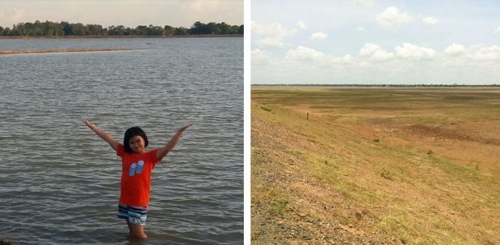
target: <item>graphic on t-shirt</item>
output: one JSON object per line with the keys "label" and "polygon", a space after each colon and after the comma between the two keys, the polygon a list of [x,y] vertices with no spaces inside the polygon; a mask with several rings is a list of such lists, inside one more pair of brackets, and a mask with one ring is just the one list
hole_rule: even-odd
{"label": "graphic on t-shirt", "polygon": [[136,163],[133,163],[130,168],[129,172],[129,176],[134,176],[135,174],[136,167]]}
{"label": "graphic on t-shirt", "polygon": [[138,162],[138,166],[136,172],[138,174],[140,174],[142,171],[144,165],[144,161],[143,160],[139,160]]}
{"label": "graphic on t-shirt", "polygon": [[129,171],[129,176],[134,176],[136,173],[139,174],[141,173],[144,166],[144,162],[143,160],[139,160],[137,163],[133,163],[130,168]]}

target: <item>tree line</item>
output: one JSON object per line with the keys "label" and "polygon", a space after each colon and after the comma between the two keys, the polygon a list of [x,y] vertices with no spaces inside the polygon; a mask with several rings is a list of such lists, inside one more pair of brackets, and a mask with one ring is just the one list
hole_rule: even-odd
{"label": "tree line", "polygon": [[243,35],[244,29],[244,25],[229,25],[224,22],[220,23],[210,22],[205,24],[199,21],[195,22],[190,28],[180,27],[175,27],[168,25],[163,26],[144,25],[140,25],[135,28],[126,27],[122,25],[104,27],[98,24],[70,23],[62,20],[60,23],[48,21],[42,22],[38,21],[32,22],[20,23],[10,28],[0,26],[0,36],[9,36],[13,37],[18,36],[41,37],[85,36],[155,36],[164,37],[188,35]]}
{"label": "tree line", "polygon": [[420,88],[425,87],[483,87],[500,87],[500,84],[476,84],[478,85],[470,84],[458,84],[453,84],[252,84],[252,86],[270,87],[291,86],[295,86],[312,87],[316,86],[317,87],[401,87],[405,88],[414,87]]}

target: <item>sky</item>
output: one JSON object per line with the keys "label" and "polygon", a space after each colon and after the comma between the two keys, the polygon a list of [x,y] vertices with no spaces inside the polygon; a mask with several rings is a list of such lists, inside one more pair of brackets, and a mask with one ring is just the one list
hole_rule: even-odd
{"label": "sky", "polygon": [[70,23],[99,24],[105,27],[121,25],[132,28],[142,25],[184,27],[189,28],[197,21],[204,23],[214,22],[219,23],[224,22],[230,25],[244,25],[244,0],[0,0],[0,26],[12,28],[13,25],[23,22],[48,21],[57,22],[66,21]]}
{"label": "sky", "polygon": [[307,1],[297,0],[282,1],[271,0],[251,0],[251,84],[449,84],[465,84],[469,85],[500,84],[500,2],[496,0],[314,0]]}

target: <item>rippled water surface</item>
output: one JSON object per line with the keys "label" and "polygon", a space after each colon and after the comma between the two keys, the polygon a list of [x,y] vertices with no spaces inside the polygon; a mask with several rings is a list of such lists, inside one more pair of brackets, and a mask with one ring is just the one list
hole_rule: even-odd
{"label": "rippled water surface", "polygon": [[149,237],[143,244],[243,244],[243,38],[169,38],[165,39],[16,40],[0,40],[0,50],[90,48],[130,48],[134,51],[6,55],[0,55],[0,238],[18,244],[137,244],[127,239],[128,229],[125,222],[116,217],[121,167],[120,160],[109,146],[81,122],[82,117],[89,118],[121,142],[127,127],[138,126],[144,129],[149,139],[149,150],[159,147],[168,142],[178,128],[187,123],[193,123],[174,150],[153,170],[151,197],[145,231]]}

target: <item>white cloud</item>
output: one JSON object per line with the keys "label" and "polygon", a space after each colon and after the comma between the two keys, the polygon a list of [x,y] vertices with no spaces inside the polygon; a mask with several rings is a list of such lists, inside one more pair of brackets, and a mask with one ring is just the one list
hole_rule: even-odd
{"label": "white cloud", "polygon": [[326,33],[319,31],[321,32],[317,32],[311,35],[310,39],[315,41],[320,40],[324,40],[326,39],[328,35]]}
{"label": "white cloud", "polygon": [[406,23],[411,22],[415,19],[411,16],[405,12],[401,12],[395,7],[390,6],[383,13],[379,14],[376,18],[378,23],[383,26],[394,26]]}
{"label": "white cloud", "polygon": [[338,59],[338,61],[339,61],[343,63],[351,63],[353,61],[353,57],[350,55],[348,54]]}
{"label": "white cloud", "polygon": [[283,37],[293,35],[297,33],[298,32],[294,29],[289,30],[284,27],[283,27],[281,23],[276,23],[264,24],[253,21],[252,21],[251,25],[252,29],[251,31],[257,35],[269,37]]}
{"label": "white cloud", "polygon": [[308,28],[307,27],[304,21],[300,20],[297,22],[297,26],[298,24],[299,28],[304,29]]}
{"label": "white cloud", "polygon": [[427,59],[432,58],[436,54],[435,50],[429,48],[421,47],[408,43],[403,43],[402,45],[398,46],[395,47],[396,55],[399,57],[406,58],[410,58]]}
{"label": "white cloud", "polygon": [[271,62],[272,58],[270,55],[259,49],[254,49],[256,50],[252,50],[251,55],[251,60],[253,64],[257,64],[261,63],[264,64],[268,64]]}
{"label": "white cloud", "polygon": [[[112,25],[123,25],[127,27],[135,28],[139,25],[144,25],[184,27],[189,28],[197,21],[204,23],[215,22],[217,23],[224,22],[230,25],[240,25],[244,23],[244,5],[243,1],[230,1],[216,0],[212,1],[200,0],[173,0],[169,1],[147,0],[138,1],[136,0],[120,0],[90,1],[74,0],[66,1],[56,0],[52,1],[34,0],[19,0],[15,1],[5,0],[0,0],[0,13],[3,11],[3,18],[0,14],[0,26],[8,27],[21,22],[33,22],[37,20],[44,22],[46,20],[54,22],[67,21],[70,23],[99,24],[104,27],[108,27]],[[166,12],[170,12],[168,18],[164,17]],[[170,11],[174,9],[178,11]]]}
{"label": "white cloud", "polygon": [[315,69],[321,67],[329,69],[337,69],[341,66],[338,65],[352,64],[354,58],[350,55],[346,55],[342,57],[337,57],[323,53],[314,49],[302,46],[298,46],[296,49],[290,50],[286,52],[284,59],[285,63],[292,63],[305,65],[309,65]]}
{"label": "white cloud", "polygon": [[473,51],[473,59],[477,60],[488,61],[499,61],[500,59],[500,46],[494,45],[490,47],[488,47],[476,46],[472,47]]}
{"label": "white cloud", "polygon": [[[251,26],[252,38],[254,34],[257,40],[255,43],[260,46],[265,47],[284,47],[283,38],[295,35],[298,31],[295,29],[288,29],[284,27],[279,23],[264,24],[252,21]],[[259,38],[263,37],[263,39]]]}
{"label": "white cloud", "polygon": [[11,20],[17,22],[21,20],[25,15],[25,11],[24,9],[20,9],[14,8],[12,15],[10,16]]}
{"label": "white cloud", "polygon": [[194,0],[196,1],[193,1],[179,2],[182,3],[182,8],[187,7],[190,11],[190,13],[197,14],[201,15],[207,12],[217,11],[219,9],[220,3],[219,1],[212,1]]}
{"label": "white cloud", "polygon": [[306,60],[325,61],[329,57],[323,53],[307,47],[302,46],[298,46],[295,50],[288,50],[285,57],[288,59],[299,60]]}
{"label": "white cloud", "polygon": [[279,48],[284,47],[284,45],[281,39],[282,38],[264,38],[257,41],[256,42],[257,45],[263,47]]}
{"label": "white cloud", "polygon": [[431,17],[427,17],[423,19],[422,18],[422,22],[425,24],[431,25],[435,25],[435,24],[439,23],[439,20],[435,18]]}
{"label": "white cloud", "polygon": [[26,11],[23,9],[15,8],[11,11],[5,12],[6,11],[1,11],[0,14],[0,20],[1,22],[5,22],[5,21],[17,24],[18,23],[22,22],[23,17],[26,15]]}
{"label": "white cloud", "polygon": [[450,45],[444,50],[444,54],[448,55],[457,56],[463,54],[465,51],[465,47],[463,45],[459,44],[456,44],[454,43]]}
{"label": "white cloud", "polygon": [[[332,84],[451,84],[498,84],[497,79],[500,75],[500,22],[495,19],[494,10],[500,10],[500,6],[477,2],[460,6],[452,1],[433,6],[431,11],[417,4],[405,4],[400,1],[379,1],[350,0],[330,1],[328,7],[318,8],[305,2],[284,5],[263,0],[255,0],[264,11],[257,11],[254,20],[263,23],[279,22],[285,31],[279,31],[278,25],[268,36],[257,36],[252,32],[252,45],[256,44],[259,39],[261,44],[271,45],[284,44],[280,49],[267,49],[262,46],[252,46],[260,49],[251,53],[256,69],[252,69],[252,82]],[[323,20],[329,16],[338,16],[334,28],[325,29]],[[322,41],[313,41],[313,33],[321,31],[329,35]],[[292,10],[298,8],[315,14],[298,16]],[[477,28],[478,16],[482,16],[481,21],[483,28]],[[278,39],[263,39],[275,36],[285,36]],[[281,11],[282,15],[272,15]],[[275,33],[289,33],[285,35],[279,35]],[[374,3],[372,7],[363,6]],[[488,7],[491,11],[483,12]],[[314,33],[315,38],[321,36]]]}
{"label": "white cloud", "polygon": [[499,28],[498,26],[494,32],[496,34],[500,34],[500,25]]}
{"label": "white cloud", "polygon": [[373,60],[380,61],[387,60],[393,57],[394,56],[393,54],[388,52],[379,46],[375,44],[369,43],[367,43],[360,49],[359,54],[362,57],[368,57],[372,59]]}
{"label": "white cloud", "polygon": [[[342,57],[336,57],[320,50],[301,46],[287,52],[284,57],[279,58],[256,49],[252,53],[252,64],[259,68],[252,70],[252,82],[284,83],[293,84],[301,83],[324,84],[360,83],[383,84],[432,84],[445,83],[450,84],[454,83],[475,84],[473,83],[487,84],[498,83],[495,79],[496,75],[500,69],[500,45],[487,46],[475,45],[467,48],[460,44],[451,44],[443,51],[437,52],[429,48],[421,47],[408,43],[404,43],[396,47],[397,55],[386,51],[378,45],[371,43],[367,43],[359,50],[359,56],[354,58],[349,55]],[[403,62],[396,57],[405,58],[415,58],[410,61]],[[455,57],[449,55],[463,53],[463,55]],[[419,59],[429,57],[433,59]],[[493,74],[486,77],[485,74]]]}
{"label": "white cloud", "polygon": [[382,48],[381,47],[377,45],[370,43],[366,43],[361,49],[359,52],[359,55],[362,56],[370,56],[378,50]]}

